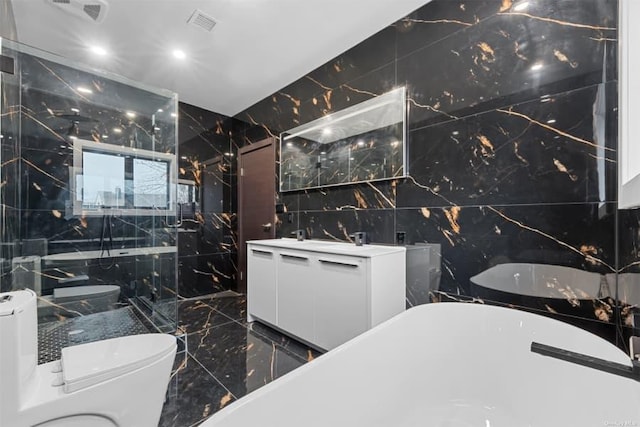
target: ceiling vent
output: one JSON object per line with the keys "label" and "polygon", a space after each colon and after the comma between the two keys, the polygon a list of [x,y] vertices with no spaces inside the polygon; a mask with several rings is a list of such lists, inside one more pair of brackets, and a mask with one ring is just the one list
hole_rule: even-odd
{"label": "ceiling vent", "polygon": [[215,19],[198,9],[196,9],[188,20],[187,23],[188,23],[201,28],[209,32],[215,27],[216,23]]}
{"label": "ceiling vent", "polygon": [[46,2],[54,5],[67,12],[75,15],[85,20],[92,22],[99,23],[103,21],[107,12],[108,6],[105,0],[45,0]]}

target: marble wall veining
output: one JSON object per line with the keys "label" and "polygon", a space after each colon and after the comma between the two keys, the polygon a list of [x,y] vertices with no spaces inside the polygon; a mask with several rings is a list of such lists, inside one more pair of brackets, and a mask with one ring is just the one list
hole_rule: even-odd
{"label": "marble wall veining", "polygon": [[194,182],[199,199],[195,215],[191,218],[185,218],[178,234],[179,248],[179,283],[178,292],[181,297],[187,298],[205,295],[235,288],[236,261],[235,228],[237,210],[233,195],[235,162],[231,141],[235,121],[231,118],[184,103],[179,103],[179,155],[180,159],[179,178]]}
{"label": "marble wall veining", "polygon": [[[623,226],[636,232],[620,240],[625,265],[637,265],[638,225],[635,211],[621,213],[620,225],[616,203],[617,145],[617,2],[613,0],[524,1],[498,0],[456,1],[434,0],[236,116],[246,124],[237,139],[244,145],[278,133],[384,93],[398,86],[407,86],[409,178],[283,193],[279,195],[287,210],[277,232],[283,237],[296,228],[305,228],[311,238],[349,240],[349,234],[359,230],[370,232],[371,242],[393,244],[401,231],[407,243],[437,243],[441,245],[441,276],[438,290],[430,294],[429,300],[478,299],[468,279],[495,265],[509,262],[555,264],[606,275],[618,271],[617,231]],[[566,320],[578,316],[581,326],[593,329],[620,345],[623,337],[615,332],[616,311],[626,308],[612,300],[590,296],[579,312],[563,313],[561,306],[522,307]],[[518,305],[506,295],[497,304]],[[428,302],[409,297],[408,305]],[[580,283],[568,284],[580,293]]]}

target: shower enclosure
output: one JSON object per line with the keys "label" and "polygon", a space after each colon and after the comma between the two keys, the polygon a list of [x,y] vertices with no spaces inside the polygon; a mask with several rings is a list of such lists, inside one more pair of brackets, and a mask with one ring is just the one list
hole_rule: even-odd
{"label": "shower enclosure", "polygon": [[39,296],[39,323],[41,328],[81,317],[111,316],[118,310],[127,310],[159,331],[170,332],[176,329],[177,246],[176,209],[177,165],[177,96],[172,92],[144,86],[121,77],[98,71],[14,42],[0,39],[2,71],[0,75],[0,215],[0,291],[32,288]]}

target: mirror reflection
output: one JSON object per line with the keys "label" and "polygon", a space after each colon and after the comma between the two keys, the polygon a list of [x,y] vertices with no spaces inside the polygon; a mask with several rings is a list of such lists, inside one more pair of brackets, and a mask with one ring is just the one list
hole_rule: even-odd
{"label": "mirror reflection", "polygon": [[406,177],[405,122],[406,113],[405,88],[401,87],[390,92],[282,133],[281,138],[280,191],[291,191],[319,187]]}

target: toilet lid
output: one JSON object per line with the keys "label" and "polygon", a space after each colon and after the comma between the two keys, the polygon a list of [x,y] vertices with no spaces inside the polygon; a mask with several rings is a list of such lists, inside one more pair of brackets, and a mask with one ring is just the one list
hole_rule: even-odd
{"label": "toilet lid", "polygon": [[110,339],[63,348],[61,352],[62,375],[64,382],[64,392],[70,393],[127,373],[149,364],[176,350],[176,336],[165,334],[142,334]]}

